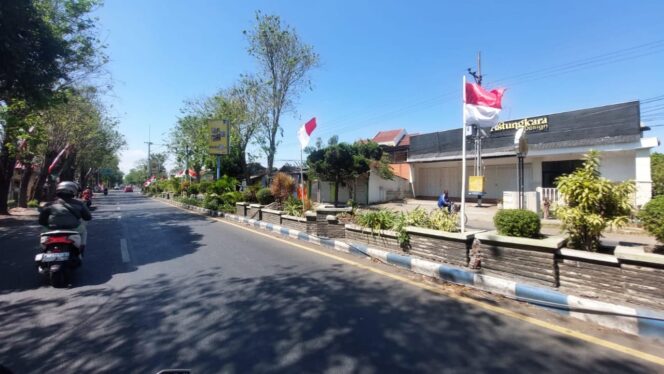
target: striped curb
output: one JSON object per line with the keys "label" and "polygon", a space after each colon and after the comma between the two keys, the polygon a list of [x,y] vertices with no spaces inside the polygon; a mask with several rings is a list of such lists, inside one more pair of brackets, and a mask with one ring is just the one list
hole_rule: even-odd
{"label": "striped curb", "polygon": [[426,276],[502,295],[565,315],[635,335],[653,337],[664,341],[664,313],[624,306],[565,294],[554,290],[482,274],[450,265],[437,263],[367,246],[359,243],[347,243],[339,240],[322,238],[297,230],[266,222],[226,213],[226,214],[158,198],[187,209],[192,209],[213,216],[222,216],[227,219],[296,239],[351,254],[374,258],[388,264]]}

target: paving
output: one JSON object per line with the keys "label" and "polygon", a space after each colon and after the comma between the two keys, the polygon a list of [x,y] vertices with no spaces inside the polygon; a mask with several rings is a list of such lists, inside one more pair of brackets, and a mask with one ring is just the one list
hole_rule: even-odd
{"label": "paving", "polygon": [[[16,225],[0,234],[0,342],[0,363],[19,373],[38,372],[42,373],[153,372],[170,367],[191,368],[195,373],[296,372],[465,372],[633,372],[660,373],[663,367],[615,350],[556,333],[504,315],[368,271],[340,258],[319,255],[273,237],[249,233],[246,229],[196,215],[131,193],[113,193],[95,200],[99,206],[89,227],[89,252],[70,289],[55,289],[41,285],[32,264],[39,227],[30,223]],[[541,316],[571,329],[591,329],[598,336],[639,352],[662,353],[659,343],[585,325],[548,313]],[[502,306],[500,298],[486,297],[485,302]]]}

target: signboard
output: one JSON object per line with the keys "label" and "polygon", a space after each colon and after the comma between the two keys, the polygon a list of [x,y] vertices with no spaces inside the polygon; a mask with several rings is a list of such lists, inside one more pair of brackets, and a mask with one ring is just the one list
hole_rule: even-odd
{"label": "signboard", "polygon": [[539,132],[548,131],[548,116],[539,116],[541,117],[526,118],[518,120],[501,122],[491,128],[490,133],[498,133],[513,130],[517,130],[523,128],[528,132]]}
{"label": "signboard", "polygon": [[113,170],[110,168],[100,168],[99,170],[99,174],[102,176],[109,176],[113,175]]}
{"label": "signboard", "polygon": [[229,153],[229,127],[228,122],[219,120],[215,121],[208,121],[209,133],[208,143],[209,149],[209,153],[217,155],[225,155]]}
{"label": "signboard", "polygon": [[485,185],[485,177],[483,176],[470,176],[469,179],[469,194],[483,194],[485,193],[484,189]]}

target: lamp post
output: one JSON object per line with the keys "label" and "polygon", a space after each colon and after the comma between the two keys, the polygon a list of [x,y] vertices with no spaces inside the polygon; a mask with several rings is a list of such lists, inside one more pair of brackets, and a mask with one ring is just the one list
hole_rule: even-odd
{"label": "lamp post", "polygon": [[524,128],[519,128],[515,135],[514,142],[514,146],[517,158],[517,174],[518,196],[519,200],[518,205],[519,209],[525,209],[524,188],[524,159],[527,155],[528,151],[528,145],[526,136],[526,132]]}

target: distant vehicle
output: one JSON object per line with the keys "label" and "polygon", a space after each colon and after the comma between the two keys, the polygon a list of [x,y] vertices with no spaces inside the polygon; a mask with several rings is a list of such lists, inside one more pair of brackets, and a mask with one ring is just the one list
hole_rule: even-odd
{"label": "distant vehicle", "polygon": [[127,186],[124,188],[124,192],[133,192],[133,190],[132,186]]}
{"label": "distant vehicle", "polygon": [[120,188],[117,184],[115,187],[114,185],[114,190],[120,190]]}

